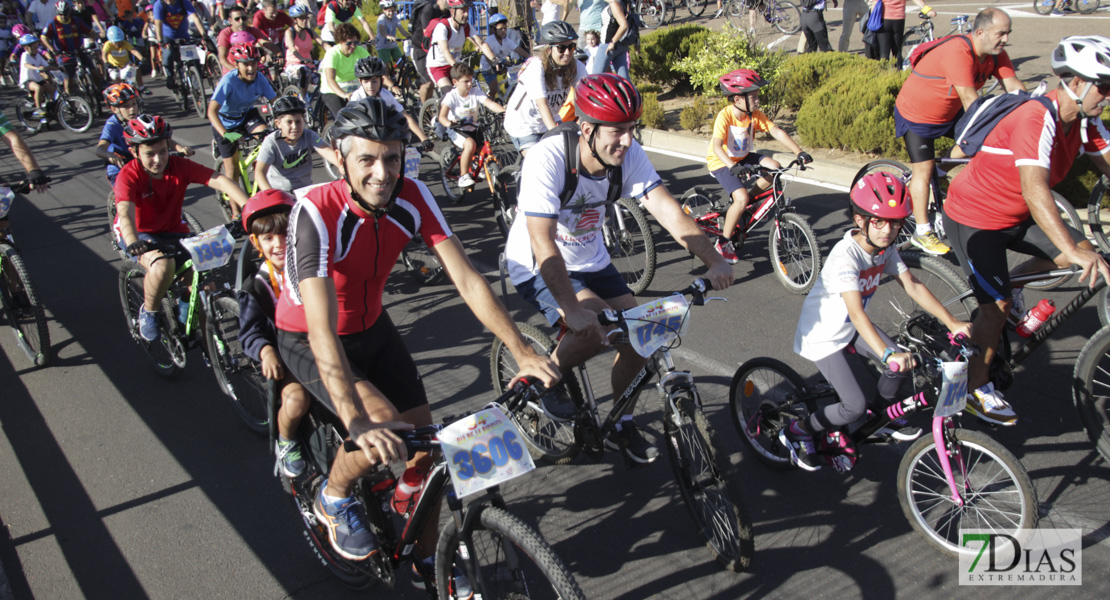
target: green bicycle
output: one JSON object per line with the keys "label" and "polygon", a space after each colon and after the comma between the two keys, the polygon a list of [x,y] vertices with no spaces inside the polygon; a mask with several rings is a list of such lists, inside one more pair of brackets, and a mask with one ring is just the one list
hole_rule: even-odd
{"label": "green bicycle", "polygon": [[[260,190],[254,176],[254,164],[259,155],[262,139],[272,131],[268,129],[260,132],[244,134],[237,142],[237,149],[234,158],[236,162],[237,169],[235,173],[231,175],[225,173],[224,163],[215,150],[215,143],[213,143],[213,153],[216,158],[215,170],[217,174],[228,175],[245,191],[248,197],[255,195]],[[226,220],[230,221],[235,219],[235,214],[232,210],[232,201],[227,195],[217,190],[213,191]]]}

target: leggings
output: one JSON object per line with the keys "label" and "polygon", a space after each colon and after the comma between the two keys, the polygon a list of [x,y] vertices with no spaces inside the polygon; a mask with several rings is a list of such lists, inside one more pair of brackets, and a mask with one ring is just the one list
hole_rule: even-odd
{"label": "leggings", "polygon": [[[869,406],[876,403],[868,402],[851,369],[843,349],[815,362],[817,368],[836,391],[841,401],[823,408],[810,415],[807,422],[808,428],[812,433],[841,427],[855,422],[864,416]],[[888,401],[894,398],[901,383],[908,373],[892,377],[885,373],[880,379],[878,398]],[[857,336],[853,343],[857,352],[871,359],[879,359],[866,342]],[[892,339],[880,330],[878,332],[888,347],[896,347]],[[881,409],[885,407],[874,406]]]}
{"label": "leggings", "polygon": [[895,58],[895,64],[896,68],[900,68],[903,60],[902,49],[904,37],[905,23],[904,19],[888,19],[883,21],[883,26],[877,33],[878,57],[881,61],[892,56]]}

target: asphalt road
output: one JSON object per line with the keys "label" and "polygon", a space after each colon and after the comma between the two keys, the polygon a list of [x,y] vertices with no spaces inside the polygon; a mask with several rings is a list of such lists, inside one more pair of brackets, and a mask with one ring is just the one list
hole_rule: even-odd
{"label": "asphalt road", "polygon": [[[109,189],[93,150],[95,134],[76,136],[56,130],[31,138],[33,150],[59,184],[48,195],[21,198],[12,213],[13,230],[49,315],[55,361],[47,368],[33,369],[7,333],[0,337],[0,564],[15,598],[332,598],[355,597],[319,564],[302,536],[297,516],[273,475],[264,443],[237,420],[196,351],[180,378],[168,382],[153,373],[125,331],[117,293],[118,258],[107,246],[104,200]],[[775,356],[812,378],[816,369],[790,352],[802,297],[787,294],[770,273],[765,229],[750,239],[736,268],[736,285],[722,294],[730,300],[695,310],[692,327],[674,356],[695,374],[709,414],[738,469],[743,496],[755,523],[756,555],[750,574],[722,573],[695,536],[665,462],[629,472],[612,453],[596,464],[581,458],[568,467],[542,467],[505,490],[512,510],[538,527],[592,598],[866,597],[875,598],[978,597],[982,590],[957,585],[958,562],[935,552],[911,530],[896,500],[893,482],[902,446],[870,446],[851,475],[770,472],[743,450],[727,415],[728,382],[738,363],[757,356]],[[1018,371],[1018,384],[1008,393],[1023,420],[1017,428],[989,431],[1023,461],[1038,490],[1042,527],[1083,529],[1085,582],[1076,597],[1105,598],[1108,591],[1110,512],[1107,464],[1091,449],[1069,399],[1069,379],[1079,350],[1098,325],[1093,308],[1085,308]],[[398,269],[387,288],[386,306],[416,358],[437,415],[475,407],[491,398],[488,361],[490,334],[483,332],[448,284],[423,289]],[[484,189],[459,205],[446,207],[448,218],[477,265],[493,277],[500,241]],[[843,233],[842,195],[794,183],[787,190],[818,233],[826,253]],[[660,234],[659,272],[646,297],[681,288],[702,271],[686,253]],[[712,184],[701,163],[653,153],[655,165],[676,195],[695,184]],[[167,107],[162,89],[150,107],[171,117],[180,141],[206,148],[208,127]],[[187,208],[207,227],[221,222],[208,191],[197,188],[187,197]],[[658,402],[645,398],[638,421],[658,433]],[[536,315],[513,294],[507,301],[516,318],[540,324]],[[395,594],[375,589],[362,597],[423,598],[403,581]],[[608,394],[603,358],[592,371],[599,393]],[[1021,589],[1021,598],[1055,598],[1053,588]],[[13,159],[3,156],[0,172],[8,176],[18,169]],[[427,161],[422,176],[436,192],[435,171]],[[0,104],[10,108],[14,95],[4,90]],[[1052,297],[1067,300],[1067,288]]]}

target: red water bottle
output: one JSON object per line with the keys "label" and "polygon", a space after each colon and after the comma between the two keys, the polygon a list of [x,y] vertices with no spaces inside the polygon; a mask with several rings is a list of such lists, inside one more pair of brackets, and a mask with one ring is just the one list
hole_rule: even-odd
{"label": "red water bottle", "polygon": [[406,515],[410,514],[418,499],[424,483],[424,471],[417,467],[408,467],[396,483],[392,504],[394,511],[401,515]]}
{"label": "red water bottle", "polygon": [[1018,324],[1016,328],[1016,333],[1023,338],[1028,338],[1042,326],[1052,315],[1056,309],[1054,303],[1048,299],[1042,299],[1036,306],[1027,312]]}

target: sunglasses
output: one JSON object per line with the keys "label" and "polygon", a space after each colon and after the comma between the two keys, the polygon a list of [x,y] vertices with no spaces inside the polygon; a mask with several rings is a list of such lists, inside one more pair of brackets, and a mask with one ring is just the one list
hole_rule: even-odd
{"label": "sunglasses", "polygon": [[883,219],[875,217],[870,217],[868,220],[871,226],[877,229],[885,229],[888,225],[900,230],[906,219]]}
{"label": "sunglasses", "polygon": [[232,17],[230,20],[234,22],[240,22],[245,20],[245,17],[239,16],[241,17]]}
{"label": "sunglasses", "polygon": [[562,52],[567,52],[571,51],[576,47],[575,44],[561,44],[553,47]]}
{"label": "sunglasses", "polygon": [[1095,87],[1099,94],[1106,96],[1110,96],[1110,84],[1106,84],[1104,85],[1096,85]]}
{"label": "sunglasses", "polygon": [[352,47],[356,46],[357,42],[358,41],[346,41],[341,44],[345,47]]}

